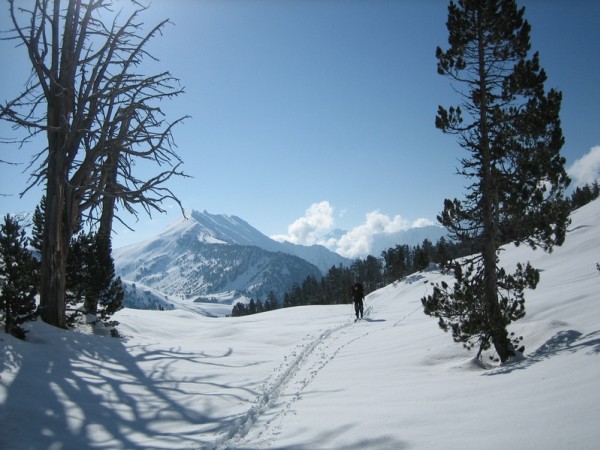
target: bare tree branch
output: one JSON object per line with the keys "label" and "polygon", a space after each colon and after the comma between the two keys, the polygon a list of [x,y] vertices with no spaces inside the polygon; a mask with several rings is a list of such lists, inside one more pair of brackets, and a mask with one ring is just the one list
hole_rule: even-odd
{"label": "bare tree branch", "polygon": [[[180,170],[182,162],[175,150],[172,129],[186,118],[166,120],[159,104],[164,100],[171,99],[183,93],[178,80],[166,72],[150,75],[135,72],[145,58],[156,59],[145,50],[149,40],[159,34],[169,21],[165,20],[146,31],[139,17],[147,7],[136,1],[136,9],[121,22],[121,12],[113,14],[111,0],[32,0],[31,9],[16,6],[16,0],[7,0],[13,29],[9,37],[26,49],[32,66],[32,75],[19,95],[0,107],[0,119],[11,123],[14,128],[27,130],[21,145],[43,133],[47,135],[47,146],[35,154],[30,162],[31,176],[25,192],[37,185],[46,184],[46,219],[42,252],[42,315],[45,321],[64,327],[64,274],[69,242],[78,224],[84,219],[92,223],[99,222],[104,231],[110,233],[116,205],[137,218],[139,207],[149,215],[153,212],[164,212],[163,203],[172,200],[184,211],[179,199],[165,184],[173,177],[187,176]],[[157,174],[143,176],[132,172],[138,159],[158,166]],[[109,27],[102,21],[113,15]]]}

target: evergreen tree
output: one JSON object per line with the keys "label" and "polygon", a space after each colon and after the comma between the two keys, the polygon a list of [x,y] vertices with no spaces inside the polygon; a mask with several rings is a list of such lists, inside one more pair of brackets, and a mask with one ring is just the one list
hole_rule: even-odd
{"label": "evergreen tree", "polygon": [[38,293],[39,279],[39,265],[27,247],[29,243],[24,231],[16,220],[7,214],[4,219],[4,223],[0,228],[0,255],[1,259],[0,270],[0,313],[3,317],[5,324],[5,331],[23,339],[26,332],[19,326],[25,321],[33,318],[36,306],[35,297]]}
{"label": "evergreen tree", "polygon": [[116,277],[114,265],[110,235],[102,233],[96,233],[93,237],[93,252],[89,255],[91,259],[88,263],[90,282],[84,305],[84,309],[87,314],[96,315],[106,324],[112,326],[118,325],[118,321],[112,320],[112,315],[123,308],[124,295],[124,291],[120,277]]}
{"label": "evergreen tree", "polygon": [[276,295],[273,291],[269,291],[267,298],[264,304],[264,310],[267,311],[278,309],[279,305],[279,303]]}
{"label": "evergreen tree", "polygon": [[384,274],[384,279],[386,283],[391,283],[401,278],[407,274],[408,245],[396,245],[395,247],[381,253],[385,263]]}
{"label": "evergreen tree", "polygon": [[[113,332],[116,337],[117,333],[114,328],[119,322],[111,318],[115,313],[123,308],[124,298],[124,290],[121,278],[116,276],[116,278],[112,278],[108,289],[101,291],[98,301],[99,306],[97,313],[100,319],[106,325],[113,327]],[[162,309],[161,305],[158,309]]]}
{"label": "evergreen tree", "polygon": [[247,309],[246,307],[243,303],[239,302],[233,306],[231,316],[234,317],[238,317],[242,316],[247,315]]}
{"label": "evergreen tree", "polygon": [[[71,240],[67,262],[65,299],[67,307],[66,312],[68,323],[72,323],[76,316],[83,312],[90,315],[96,315],[107,325],[114,326],[119,323],[111,320],[111,316],[123,307],[124,293],[121,279],[116,277],[112,255],[112,247],[109,233],[94,232],[84,232],[79,221],[76,234]],[[30,245],[37,250],[41,252],[41,236],[43,236],[44,216],[44,200],[35,209],[33,220],[33,238]]]}
{"label": "evergreen tree", "polygon": [[84,302],[90,279],[90,270],[89,263],[93,258],[90,254],[92,253],[93,239],[90,233],[81,232],[73,238],[69,247],[69,255],[67,260],[66,277],[66,289],[65,294],[67,309],[66,307],[68,323],[71,323],[80,311],[78,306]]}
{"label": "evergreen tree", "polygon": [[304,296],[301,287],[296,283],[294,283],[291,291],[285,294],[284,299],[284,307],[300,306],[305,304],[304,300]]}
{"label": "evergreen tree", "polygon": [[[435,125],[444,132],[458,135],[460,144],[471,156],[462,160],[462,175],[471,180],[465,200],[446,200],[440,222],[451,231],[451,237],[460,241],[474,243],[478,253],[469,260],[466,272],[455,266],[456,282],[454,293],[438,287],[431,296],[422,299],[426,313],[439,318],[441,327],[447,329],[448,321],[455,339],[463,339],[462,329],[466,326],[482,327],[477,335],[483,348],[491,341],[501,361],[506,361],[514,352],[506,325],[524,315],[522,288],[536,286],[536,271],[528,264],[511,276],[497,266],[499,246],[508,242],[523,243],[549,251],[564,241],[568,222],[569,202],[562,197],[569,180],[564,169],[565,159],[560,155],[563,139],[559,116],[562,94],[556,90],[544,91],[546,75],[540,65],[537,51],[530,59],[530,26],[524,18],[524,9],[518,9],[514,0],[459,0],[450,2],[448,12],[449,50],[437,49],[438,73],[452,79],[462,97],[460,106],[446,109],[440,105]],[[477,316],[477,320],[463,320],[456,297],[465,301],[469,312],[468,317]],[[514,290],[503,297],[498,290],[510,288]],[[456,304],[456,310],[447,307]]]}
{"label": "evergreen tree", "polygon": [[355,276],[352,270],[339,265],[340,266],[332,266],[322,281],[322,294],[328,304],[350,303],[352,301],[350,289],[355,279]]}
{"label": "evergreen tree", "polygon": [[361,282],[366,292],[370,292],[380,287],[383,281],[382,268],[382,261],[369,254],[364,260],[359,258],[354,260],[351,266],[352,275],[354,279]]}
{"label": "evergreen tree", "polygon": [[87,255],[88,279],[84,309],[87,314],[98,315],[105,320],[122,308],[124,295],[120,278],[116,278],[111,244],[110,235],[102,233],[95,233],[91,238],[92,245]]}
{"label": "evergreen tree", "polygon": [[313,276],[308,275],[302,284],[302,296],[304,300],[303,304],[309,304],[314,305],[324,303],[322,298],[320,285],[318,280]]}
{"label": "evergreen tree", "polygon": [[593,185],[587,184],[582,187],[577,187],[574,191],[571,196],[571,209],[574,210],[585,205],[599,197],[600,189],[597,181],[592,184]]}
{"label": "evergreen tree", "polygon": [[365,292],[371,292],[383,286],[383,265],[381,260],[371,255],[368,255],[365,260],[364,265],[364,279],[363,277]]}
{"label": "evergreen tree", "polygon": [[432,246],[429,240],[425,240],[422,247],[418,245],[414,250],[413,257],[413,266],[415,271],[422,271],[426,269],[429,265],[430,261],[430,253],[432,253]]}
{"label": "evergreen tree", "polygon": [[433,258],[433,262],[443,267],[447,267],[452,260],[457,256],[452,253],[451,245],[449,245],[443,236],[438,242],[435,247]]}
{"label": "evergreen tree", "polygon": [[247,314],[249,315],[256,314],[257,312],[257,307],[256,303],[254,299],[250,299],[250,301],[247,306]]}
{"label": "evergreen tree", "polygon": [[44,215],[45,207],[45,196],[42,197],[40,204],[35,208],[33,216],[32,238],[31,239],[30,244],[41,256],[43,237],[44,227],[45,213]]}
{"label": "evergreen tree", "polygon": [[67,316],[69,323],[72,323],[76,316],[82,313],[98,317],[107,325],[114,326],[119,323],[111,320],[111,316],[123,307],[124,293],[121,279],[115,276],[114,261],[111,255],[110,238],[102,234],[89,232],[87,233],[81,232],[71,241],[69,256],[67,261],[66,282],[66,302],[69,307]]}

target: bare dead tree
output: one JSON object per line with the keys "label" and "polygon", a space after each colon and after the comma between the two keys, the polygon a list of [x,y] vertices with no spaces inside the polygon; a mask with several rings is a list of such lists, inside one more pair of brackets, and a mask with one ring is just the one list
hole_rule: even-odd
{"label": "bare dead tree", "polygon": [[[150,76],[135,72],[145,58],[153,58],[146,50],[147,42],[160,33],[169,21],[163,21],[146,32],[139,15],[147,8],[135,1],[135,10],[124,19],[113,11],[111,0],[31,0],[25,8],[22,1],[8,0],[13,27],[10,37],[26,50],[32,66],[32,74],[20,95],[0,107],[0,117],[27,131],[23,142],[42,134],[46,134],[47,146],[32,158],[30,183],[23,193],[35,185],[46,184],[45,220],[42,250],[41,297],[40,305],[42,317],[47,323],[65,328],[65,275],[69,244],[78,223],[84,219],[100,225],[101,232],[110,234],[117,206],[137,216],[139,206],[147,213],[164,212],[162,205],[168,199],[175,201],[183,211],[182,205],[165,183],[173,176],[185,176],[180,169],[182,162],[175,151],[172,130],[184,117],[168,122],[159,105],[161,101],[175,97],[183,92],[177,80],[167,71]],[[134,173],[135,160],[151,161],[157,165],[158,172],[145,179]]]}

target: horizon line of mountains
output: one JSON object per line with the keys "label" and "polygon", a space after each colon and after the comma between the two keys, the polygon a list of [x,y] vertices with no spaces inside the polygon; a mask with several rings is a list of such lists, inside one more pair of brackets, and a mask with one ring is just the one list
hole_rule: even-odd
{"label": "horizon line of mountains", "polygon": [[[131,297],[137,284],[158,291],[167,297],[172,296],[199,302],[216,302],[229,304],[250,299],[265,300],[271,291],[280,299],[296,284],[301,284],[309,275],[319,279],[334,266],[349,266],[353,259],[343,257],[321,245],[304,246],[286,242],[278,242],[265,235],[237,216],[192,211],[188,219],[183,218],[173,223],[157,236],[138,243],[118,248],[113,251],[116,272],[126,284],[125,306],[149,309],[157,309],[166,305],[146,304]],[[374,248],[378,248],[378,254],[396,245],[419,245],[426,239],[435,242],[447,234],[444,228],[437,226],[427,226],[374,237]]]}

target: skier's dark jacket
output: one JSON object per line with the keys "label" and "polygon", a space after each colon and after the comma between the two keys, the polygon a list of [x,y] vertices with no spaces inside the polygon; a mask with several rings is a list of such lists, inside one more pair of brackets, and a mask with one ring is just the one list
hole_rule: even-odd
{"label": "skier's dark jacket", "polygon": [[356,282],[352,287],[352,294],[354,302],[357,302],[363,300],[364,296],[364,290],[362,284],[358,282]]}

